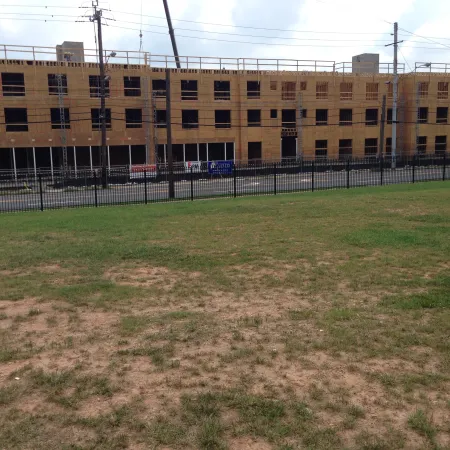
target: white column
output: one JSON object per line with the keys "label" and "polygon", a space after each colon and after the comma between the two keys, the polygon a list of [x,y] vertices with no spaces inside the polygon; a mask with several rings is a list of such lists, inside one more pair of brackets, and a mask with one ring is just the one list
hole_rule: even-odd
{"label": "white column", "polygon": [[298,154],[298,139],[296,136],[295,141],[295,145],[296,151],[295,153],[297,157]]}
{"label": "white column", "polygon": [[108,144],[107,148],[107,152],[108,164],[108,168],[110,171],[110,149]]}
{"label": "white column", "polygon": [[13,146],[12,150],[13,164],[14,177],[17,182],[17,175],[16,160],[15,153],[15,149]]}
{"label": "white column", "polygon": [[165,165],[167,161],[167,150],[166,145],[168,144],[164,144],[164,161]]}
{"label": "white column", "polygon": [[50,147],[50,166],[51,170],[52,184],[54,180],[54,173],[53,164],[52,151],[52,147]]}
{"label": "white column", "polygon": [[35,147],[32,147],[33,160],[34,170],[35,180],[37,177],[37,173],[36,160]]}
{"label": "white column", "polygon": [[129,164],[131,170],[132,162],[132,155],[131,148],[131,144],[127,147],[129,147]]}
{"label": "white column", "polygon": [[75,178],[77,175],[77,165],[76,152],[76,148],[77,147],[73,146],[74,162]]}
{"label": "white column", "polygon": [[93,168],[92,155],[92,146],[89,146],[90,158],[90,169],[92,172]]}
{"label": "white column", "polygon": [[183,144],[183,162],[186,162],[185,151],[185,144]]}
{"label": "white column", "polygon": [[201,160],[200,159],[199,154],[199,143],[197,143],[197,161]]}
{"label": "white column", "polygon": [[208,143],[206,143],[206,159],[208,163],[209,160],[209,152]]}

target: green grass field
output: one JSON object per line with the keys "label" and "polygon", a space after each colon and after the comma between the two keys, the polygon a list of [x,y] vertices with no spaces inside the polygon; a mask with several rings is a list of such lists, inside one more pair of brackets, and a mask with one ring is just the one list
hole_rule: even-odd
{"label": "green grass field", "polygon": [[128,207],[64,210],[5,215],[1,217],[0,266],[0,449],[213,449],[278,450],[301,449],[450,449],[450,183],[433,183],[327,192]]}

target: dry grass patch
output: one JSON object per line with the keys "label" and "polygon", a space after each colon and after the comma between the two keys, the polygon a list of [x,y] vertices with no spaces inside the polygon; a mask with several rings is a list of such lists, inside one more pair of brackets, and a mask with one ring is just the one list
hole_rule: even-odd
{"label": "dry grass patch", "polygon": [[356,449],[443,449],[449,446],[448,401],[450,364],[449,329],[448,226],[442,217],[450,218],[448,190],[381,191],[364,196],[344,192],[310,198],[298,196],[189,205],[177,204],[151,208],[92,211],[53,212],[52,233],[42,216],[5,225],[5,241],[0,244],[0,442],[7,448],[148,449]]}

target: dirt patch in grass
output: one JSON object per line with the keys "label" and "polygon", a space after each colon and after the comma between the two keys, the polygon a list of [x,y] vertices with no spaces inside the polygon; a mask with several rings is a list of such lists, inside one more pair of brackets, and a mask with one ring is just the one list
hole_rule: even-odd
{"label": "dirt patch in grass", "polygon": [[31,309],[35,309],[40,310],[42,307],[37,298],[30,297],[32,298],[26,298],[21,300],[11,301],[6,300],[0,301],[0,311],[8,315],[8,317],[14,317],[20,315],[27,315]]}
{"label": "dirt patch in grass", "polygon": [[[155,306],[149,309],[143,302],[109,311],[93,310],[86,308],[64,308],[63,303],[54,304],[40,303],[33,299],[7,303],[8,315],[20,313],[27,321],[10,324],[10,338],[18,342],[30,341],[40,352],[20,362],[13,361],[3,366],[0,381],[5,387],[15,383],[15,374],[26,383],[29,371],[42,371],[47,376],[75,371],[77,379],[105,377],[115,389],[106,395],[77,394],[72,390],[57,392],[50,402],[40,394],[29,397],[25,393],[12,402],[11,406],[29,414],[72,411],[79,419],[97,422],[139,399],[139,417],[153,420],[166,408],[178,415],[182,395],[209,390],[220,392],[240,387],[249,395],[287,402],[294,397],[306,402],[314,413],[319,430],[331,427],[342,442],[352,448],[362,429],[374,435],[381,429],[387,434],[390,427],[403,432],[404,448],[413,448],[421,438],[412,430],[405,430],[405,425],[416,404],[432,404],[434,413],[443,416],[447,410],[444,400],[438,396],[431,379],[402,379],[402,374],[419,374],[437,367],[437,361],[421,367],[411,360],[402,359],[370,358],[363,362],[353,361],[351,352],[335,354],[319,347],[328,330],[321,330],[315,320],[323,316],[343,323],[354,316],[335,312],[330,316],[324,299],[318,302],[275,290],[262,294],[257,290],[238,297],[222,291],[199,301],[185,302],[179,311]],[[221,433],[210,423],[202,433],[218,433],[214,439],[226,439],[230,448],[273,448],[267,437],[229,436],[224,419]],[[410,384],[410,392],[427,391],[426,395],[409,404],[401,402],[409,394],[402,389],[405,382]],[[303,439],[311,439],[319,449],[332,435],[316,433]],[[127,316],[126,333],[117,333]],[[388,388],[394,382],[398,384],[394,390]],[[281,445],[283,438],[278,437],[274,440]],[[417,353],[424,352],[423,347],[417,347]],[[352,409],[354,404],[365,412]],[[19,370],[31,367],[22,374]]]}
{"label": "dirt patch in grass", "polygon": [[233,438],[229,440],[229,448],[233,449],[248,450],[270,450],[274,447],[268,443],[260,439],[253,438],[247,437],[242,437],[238,438]]}
{"label": "dirt patch in grass", "polygon": [[197,272],[188,273],[171,270],[166,267],[131,267],[117,266],[119,267],[114,267],[105,272],[105,278],[110,280],[119,285],[127,286],[146,287],[156,287],[165,290],[169,290],[173,288],[178,281],[187,278],[197,278],[201,276],[201,273]]}

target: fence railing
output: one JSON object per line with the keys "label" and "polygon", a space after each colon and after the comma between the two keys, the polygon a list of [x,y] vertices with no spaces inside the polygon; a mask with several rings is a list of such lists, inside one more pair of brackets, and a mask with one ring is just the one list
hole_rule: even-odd
{"label": "fence railing", "polygon": [[[176,165],[171,173],[166,165],[158,165],[154,171],[133,173],[127,167],[111,168],[104,175],[100,169],[71,172],[41,170],[36,172],[25,172],[16,177],[8,172],[0,172],[0,212],[41,210],[70,207],[94,207],[124,204],[145,204],[156,202],[190,200],[219,197],[234,197],[254,195],[276,195],[282,193],[385,185],[449,179],[448,156],[420,158],[398,158],[393,165],[392,159],[330,160],[290,160],[279,162],[256,161],[244,163],[226,162],[222,164],[202,163],[188,168],[184,165]],[[173,182],[174,189],[168,189]]]}

